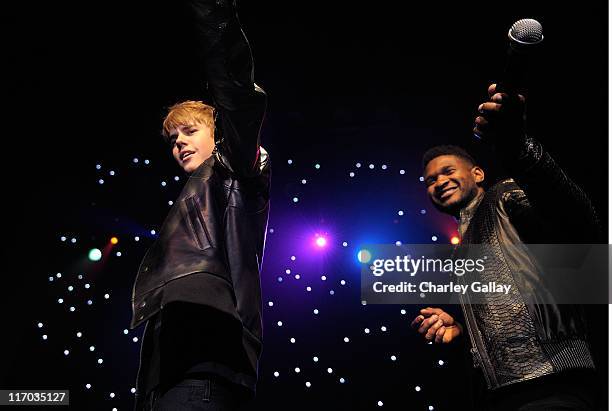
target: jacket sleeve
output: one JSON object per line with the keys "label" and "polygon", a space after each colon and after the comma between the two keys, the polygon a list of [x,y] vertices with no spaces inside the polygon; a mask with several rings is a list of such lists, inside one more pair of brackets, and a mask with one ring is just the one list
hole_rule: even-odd
{"label": "jacket sleeve", "polygon": [[235,1],[229,0],[189,0],[191,14],[194,18],[195,32],[199,48],[201,66],[216,111],[215,118],[215,132],[216,146],[215,155],[230,172],[247,177],[257,175],[260,171],[260,131],[266,107],[266,93],[254,83],[254,67],[250,46],[241,28],[236,12]]}
{"label": "jacket sleeve", "polygon": [[532,226],[536,223],[543,228],[550,237],[550,241],[556,243],[597,243],[601,241],[601,231],[597,215],[589,199],[581,188],[576,185],[564,172],[544,149],[540,143],[532,138],[526,138],[520,158],[506,162],[513,178],[525,193],[521,195],[512,195],[508,197],[507,207],[511,218],[520,226]]}

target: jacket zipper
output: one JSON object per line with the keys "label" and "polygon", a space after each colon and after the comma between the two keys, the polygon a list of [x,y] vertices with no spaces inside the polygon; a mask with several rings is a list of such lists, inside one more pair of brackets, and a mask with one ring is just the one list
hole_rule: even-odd
{"label": "jacket zipper", "polygon": [[493,381],[497,381],[496,380],[493,368],[488,359],[484,345],[480,339],[475,333],[478,331],[474,323],[473,314],[471,307],[468,309],[467,305],[470,304],[465,302],[463,295],[460,295],[460,299],[464,315],[468,329],[468,333],[470,337],[472,347],[470,351],[474,357],[476,354],[478,363],[482,366],[485,379],[489,389],[493,388]]}

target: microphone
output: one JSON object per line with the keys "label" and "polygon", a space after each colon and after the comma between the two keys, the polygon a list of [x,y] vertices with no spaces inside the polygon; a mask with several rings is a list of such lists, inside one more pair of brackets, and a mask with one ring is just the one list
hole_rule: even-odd
{"label": "microphone", "polygon": [[531,19],[522,19],[515,22],[510,28],[508,32],[509,44],[507,54],[507,61],[503,76],[498,85],[498,91],[502,91],[508,93],[514,93],[527,85],[528,75],[533,64],[533,60],[539,49],[544,37],[542,25],[537,20]]}
{"label": "microphone", "polygon": [[[507,62],[501,80],[497,82],[496,92],[504,92],[508,94],[516,94],[522,88],[526,86],[529,72],[533,63],[533,58],[537,53],[544,38],[542,26],[537,20],[528,18],[516,21],[510,28],[508,32],[509,45],[507,51]],[[482,136],[474,132],[474,136],[478,141],[482,140]]]}

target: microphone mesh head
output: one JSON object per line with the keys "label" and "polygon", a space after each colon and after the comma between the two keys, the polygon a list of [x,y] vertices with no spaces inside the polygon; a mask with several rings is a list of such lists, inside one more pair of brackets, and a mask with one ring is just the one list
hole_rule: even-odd
{"label": "microphone mesh head", "polygon": [[537,20],[531,19],[521,19],[513,24],[510,29],[508,35],[511,40],[525,45],[532,44],[537,44],[543,40],[543,29],[541,24]]}

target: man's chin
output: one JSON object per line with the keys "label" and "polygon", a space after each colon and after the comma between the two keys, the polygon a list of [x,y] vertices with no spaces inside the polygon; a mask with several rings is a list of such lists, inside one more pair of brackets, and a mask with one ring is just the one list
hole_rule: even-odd
{"label": "man's chin", "polygon": [[447,214],[454,215],[458,214],[459,208],[460,210],[460,205],[458,201],[453,201],[449,199],[443,203],[436,202],[432,202],[435,208],[439,211]]}

